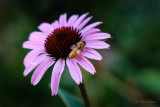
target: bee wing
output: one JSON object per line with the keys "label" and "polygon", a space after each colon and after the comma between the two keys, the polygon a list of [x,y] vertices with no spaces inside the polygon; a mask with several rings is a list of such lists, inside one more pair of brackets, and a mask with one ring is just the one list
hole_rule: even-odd
{"label": "bee wing", "polygon": [[80,54],[81,52],[81,50],[79,50],[78,49],[77,54]]}
{"label": "bee wing", "polygon": [[72,50],[76,48],[76,45],[74,43],[70,48],[71,50],[72,48]]}

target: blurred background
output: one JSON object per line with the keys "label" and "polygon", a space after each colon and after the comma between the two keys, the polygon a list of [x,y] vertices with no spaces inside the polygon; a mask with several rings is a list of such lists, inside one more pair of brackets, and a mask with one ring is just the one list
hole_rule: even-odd
{"label": "blurred background", "polygon": [[[103,21],[102,25],[98,26],[103,32],[107,32],[113,35],[111,39],[105,41],[111,45],[110,50],[98,50],[103,56],[103,61],[92,61],[95,67],[97,72],[94,76],[82,69],[83,77],[91,105],[91,107],[159,107],[160,105],[160,31],[160,0],[82,0],[78,1],[74,0],[0,0],[0,107],[66,107],[66,102],[62,99],[63,93],[59,94],[56,96],[51,96],[50,84],[52,67],[47,71],[38,85],[34,86],[31,85],[30,81],[32,73],[25,77],[23,75],[24,68],[23,61],[24,57],[30,51],[22,48],[22,43],[28,39],[29,34],[33,31],[38,31],[37,26],[44,22],[48,22],[50,23],[59,18],[60,14],[67,13],[68,17],[75,13],[80,15],[87,12],[90,12],[89,16],[95,16],[89,23],[97,21]],[[81,100],[82,98],[78,87],[69,74],[67,67],[62,76],[59,90],[63,89],[70,94],[75,96]]]}

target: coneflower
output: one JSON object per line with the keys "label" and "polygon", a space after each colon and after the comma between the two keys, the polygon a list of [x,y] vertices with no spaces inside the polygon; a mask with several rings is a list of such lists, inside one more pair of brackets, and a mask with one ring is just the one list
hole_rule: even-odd
{"label": "coneflower", "polygon": [[62,14],[59,19],[50,24],[48,23],[43,23],[39,26],[38,27],[40,31],[35,31],[30,34],[29,39],[29,40],[23,43],[23,48],[27,48],[32,50],[26,55],[26,56],[24,60],[25,69],[24,74],[25,76],[29,74],[31,71],[35,69],[31,79],[31,84],[35,85],[40,81],[47,69],[55,63],[54,67],[53,68],[51,79],[51,87],[52,95],[57,95],[60,79],[65,67],[66,64],[68,68],[71,76],[75,82],[79,85],[82,81],[82,76],[81,71],[77,63],[82,66],[85,70],[93,74],[96,72],[94,67],[91,63],[87,58],[88,58],[96,60],[102,60],[102,56],[96,51],[92,49],[102,49],[109,48],[110,45],[100,40],[104,39],[111,38],[110,34],[106,33],[102,33],[100,29],[96,28],[95,27],[103,23],[101,22],[96,22],[91,24],[84,27],[91,19],[93,17],[84,18],[89,14],[87,13],[80,16],[76,15],[72,15],[67,22],[67,14]]}

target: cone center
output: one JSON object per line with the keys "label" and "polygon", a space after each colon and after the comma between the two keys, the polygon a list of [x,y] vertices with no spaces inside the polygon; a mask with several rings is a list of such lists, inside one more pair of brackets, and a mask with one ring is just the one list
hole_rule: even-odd
{"label": "cone center", "polygon": [[67,58],[67,57],[72,50],[71,51],[71,47],[74,43],[75,44],[81,40],[81,33],[76,28],[70,27],[63,27],[55,29],[46,39],[45,42],[45,50],[50,56],[51,57],[57,58],[55,59],[58,60],[60,58]]}

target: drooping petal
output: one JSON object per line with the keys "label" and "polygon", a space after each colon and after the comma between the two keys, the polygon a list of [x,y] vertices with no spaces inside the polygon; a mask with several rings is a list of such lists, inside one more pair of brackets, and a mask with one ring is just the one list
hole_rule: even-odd
{"label": "drooping petal", "polygon": [[75,82],[79,85],[81,82],[82,84],[82,75],[80,69],[75,61],[75,59],[73,59],[67,58],[66,60],[69,71],[71,76]]}
{"label": "drooping petal", "polygon": [[83,50],[82,55],[88,58],[98,60],[102,60],[102,56],[96,51],[90,48],[87,47]]}
{"label": "drooping petal", "polygon": [[60,27],[66,26],[67,16],[66,12],[65,14],[62,14],[59,19],[59,23]]}
{"label": "drooping petal", "polygon": [[26,55],[26,57],[24,59],[24,64],[26,68],[32,61],[36,59],[38,55],[43,53],[46,52],[42,49],[35,49],[31,51]]}
{"label": "drooping petal", "polygon": [[47,34],[47,35],[53,32],[54,28],[48,23],[43,23],[39,25],[38,28],[43,32]]}
{"label": "drooping petal", "polygon": [[92,15],[91,17],[89,17],[84,20],[83,19],[83,23],[82,21],[81,24],[76,28],[81,29],[92,19]]}
{"label": "drooping petal", "polygon": [[54,28],[55,29],[56,29],[60,27],[58,20],[57,20],[55,21],[50,25]]}
{"label": "drooping petal", "polygon": [[43,60],[43,62],[41,62],[34,72],[31,78],[31,82],[34,86],[35,85],[39,82],[46,71],[52,64],[53,66],[54,61],[55,62],[52,58],[47,56],[47,58],[46,56]]}
{"label": "drooping petal", "polygon": [[72,26],[74,24],[78,17],[78,15],[73,15],[68,19],[67,26]]}
{"label": "drooping petal", "polygon": [[110,47],[110,45],[102,41],[86,41],[86,47],[97,49],[105,49]]}
{"label": "drooping petal", "polygon": [[83,36],[82,39],[83,40],[89,41],[92,40],[99,40],[104,39],[111,38],[111,35],[107,33],[94,33],[92,34]]}
{"label": "drooping petal", "polygon": [[94,74],[96,72],[94,67],[91,63],[91,62],[87,60],[84,56],[80,55],[79,56],[75,58],[78,63],[86,70],[92,74]]}
{"label": "drooping petal", "polygon": [[27,76],[33,69],[37,67],[46,56],[46,54],[43,54],[39,56],[34,60],[30,63],[29,64],[25,69],[25,70],[23,74],[25,76]]}
{"label": "drooping petal", "polygon": [[52,95],[56,95],[57,94],[60,81],[61,76],[64,70],[65,64],[65,60],[61,59],[59,59],[55,64],[52,72],[51,83],[51,85]]}
{"label": "drooping petal", "polygon": [[87,26],[79,32],[83,33],[89,30],[90,29],[95,27],[103,23],[101,22],[97,22],[93,23]]}
{"label": "drooping petal", "polygon": [[44,49],[44,41],[36,41],[32,40],[34,41],[27,41],[23,43],[23,48],[34,49]]}
{"label": "drooping petal", "polygon": [[32,32],[29,37],[29,40],[42,41],[44,41],[46,39],[46,35],[42,32],[34,31],[36,32]]}
{"label": "drooping petal", "polygon": [[85,36],[91,34],[100,32],[101,30],[97,28],[93,28],[91,29],[86,32],[84,32],[82,36]]}
{"label": "drooping petal", "polygon": [[83,20],[89,13],[84,13],[86,14],[81,15],[76,21],[73,26],[74,26],[76,29],[79,25]]}

